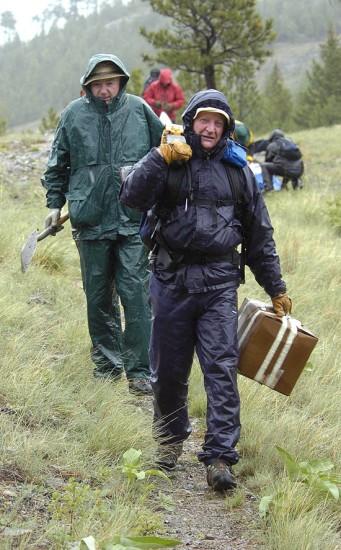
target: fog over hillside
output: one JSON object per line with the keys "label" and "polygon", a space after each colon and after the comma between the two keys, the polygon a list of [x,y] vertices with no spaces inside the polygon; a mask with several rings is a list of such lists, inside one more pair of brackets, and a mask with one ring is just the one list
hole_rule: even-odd
{"label": "fog over hillside", "polygon": [[[59,28],[58,19],[46,26],[49,30],[37,36],[29,42],[21,42],[18,37],[9,41],[0,48],[0,72],[7,77],[0,80],[0,116],[7,119],[9,126],[25,124],[40,119],[50,107],[60,111],[72,98],[79,96],[79,79],[85,69],[88,58],[96,52],[112,52],[123,59],[128,69],[140,68],[146,76],[150,69],[142,63],[142,54],[151,51],[151,47],[140,34],[139,30],[142,25],[151,30],[171,25],[171,21],[153,12],[148,2],[141,0],[132,0],[126,4],[108,0],[98,13],[93,13],[86,17],[69,14],[63,27]],[[261,86],[276,61],[286,80],[287,86],[293,90],[297,89],[303,82],[306,70],[310,67],[312,59],[318,58],[320,50],[319,45],[325,40],[329,26],[334,23],[337,32],[341,33],[341,2],[331,2],[324,0],[309,0],[297,2],[297,0],[258,0],[257,5],[262,16],[266,18],[272,17],[277,35],[276,41],[272,45],[273,56],[267,60],[260,70],[257,78]],[[11,82],[10,94],[7,86]],[[51,5],[58,5],[56,0]]]}

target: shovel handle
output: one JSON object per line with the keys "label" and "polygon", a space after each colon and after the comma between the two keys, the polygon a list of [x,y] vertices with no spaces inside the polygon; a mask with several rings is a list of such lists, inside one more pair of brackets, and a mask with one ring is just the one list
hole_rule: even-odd
{"label": "shovel handle", "polygon": [[[51,226],[49,226],[37,236],[37,241],[41,241],[42,240],[48,236],[54,233],[55,233],[55,227]],[[57,226],[60,226],[64,224],[69,218],[69,213],[66,213],[66,214],[60,217],[57,222]]]}

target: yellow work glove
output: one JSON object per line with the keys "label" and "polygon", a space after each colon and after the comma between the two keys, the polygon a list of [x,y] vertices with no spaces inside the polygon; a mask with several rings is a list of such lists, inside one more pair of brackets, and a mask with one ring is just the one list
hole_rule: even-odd
{"label": "yellow work glove", "polygon": [[178,124],[173,124],[169,126],[168,126],[163,130],[161,138],[161,143],[171,143],[177,140],[185,142],[185,139],[183,135],[183,126]]}
{"label": "yellow work glove", "polygon": [[271,298],[275,314],[282,316],[290,314],[292,309],[292,301],[288,294],[284,293],[277,296]]}
{"label": "yellow work glove", "polygon": [[192,156],[192,151],[190,146],[186,143],[176,140],[172,143],[162,143],[158,148],[159,152],[167,164],[170,164],[177,161],[183,162],[187,162]]}

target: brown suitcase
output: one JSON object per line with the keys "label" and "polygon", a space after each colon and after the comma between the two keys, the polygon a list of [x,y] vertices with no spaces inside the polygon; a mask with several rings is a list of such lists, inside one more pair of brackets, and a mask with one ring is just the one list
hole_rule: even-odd
{"label": "brown suitcase", "polygon": [[271,388],[285,395],[290,395],[317,342],[318,338],[298,321],[289,316],[280,317],[274,314],[272,306],[257,300],[251,300],[247,298],[243,301],[238,313],[238,337],[240,356],[238,368],[239,373]]}

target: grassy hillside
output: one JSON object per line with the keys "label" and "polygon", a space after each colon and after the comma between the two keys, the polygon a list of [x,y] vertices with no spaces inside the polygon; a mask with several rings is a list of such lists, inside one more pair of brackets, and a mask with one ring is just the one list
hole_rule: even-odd
{"label": "grassy hillside", "polygon": [[[150,498],[151,480],[134,482],[118,468],[124,452],[131,448],[142,449],[141,471],[151,465],[155,446],[150,433],[151,403],[147,400],[138,401],[128,394],[125,381],[116,386],[92,379],[84,299],[79,271],[77,251],[67,227],[59,234],[40,243],[28,272],[23,274],[20,269],[20,250],[29,233],[42,225],[45,216],[44,193],[38,181],[45,159],[45,142],[39,134],[8,135],[0,140],[0,192],[2,212],[0,223],[0,431],[0,548],[65,548],[67,543],[91,535],[95,537],[100,548],[115,534],[165,534],[159,480],[155,477],[153,498]],[[328,213],[330,205],[341,192],[341,168],[339,150],[341,131],[340,126],[298,133],[294,137],[302,148],[306,165],[304,190],[273,193],[265,197],[273,220],[284,276],[294,303],[293,315],[319,336],[319,342],[292,395],[285,397],[240,376],[243,428],[240,449],[242,458],[236,470],[240,482],[237,495],[220,503],[228,522],[230,508],[242,517],[246,500],[253,509],[254,524],[249,529],[256,531],[264,548],[280,550],[334,550],[341,547],[338,502],[309,478],[308,483],[290,480],[275,446],[283,447],[299,461],[330,460],[334,467],[330,472],[341,474],[341,448],[339,422],[341,394],[339,363],[340,351],[341,271],[340,236],[332,226]],[[191,413],[202,421],[205,402],[199,369],[195,365],[191,382]],[[246,285],[240,288],[240,303],[245,296],[267,300],[248,272]],[[258,515],[259,502],[262,496],[272,497],[265,519]],[[197,499],[213,498],[202,494]]]}

